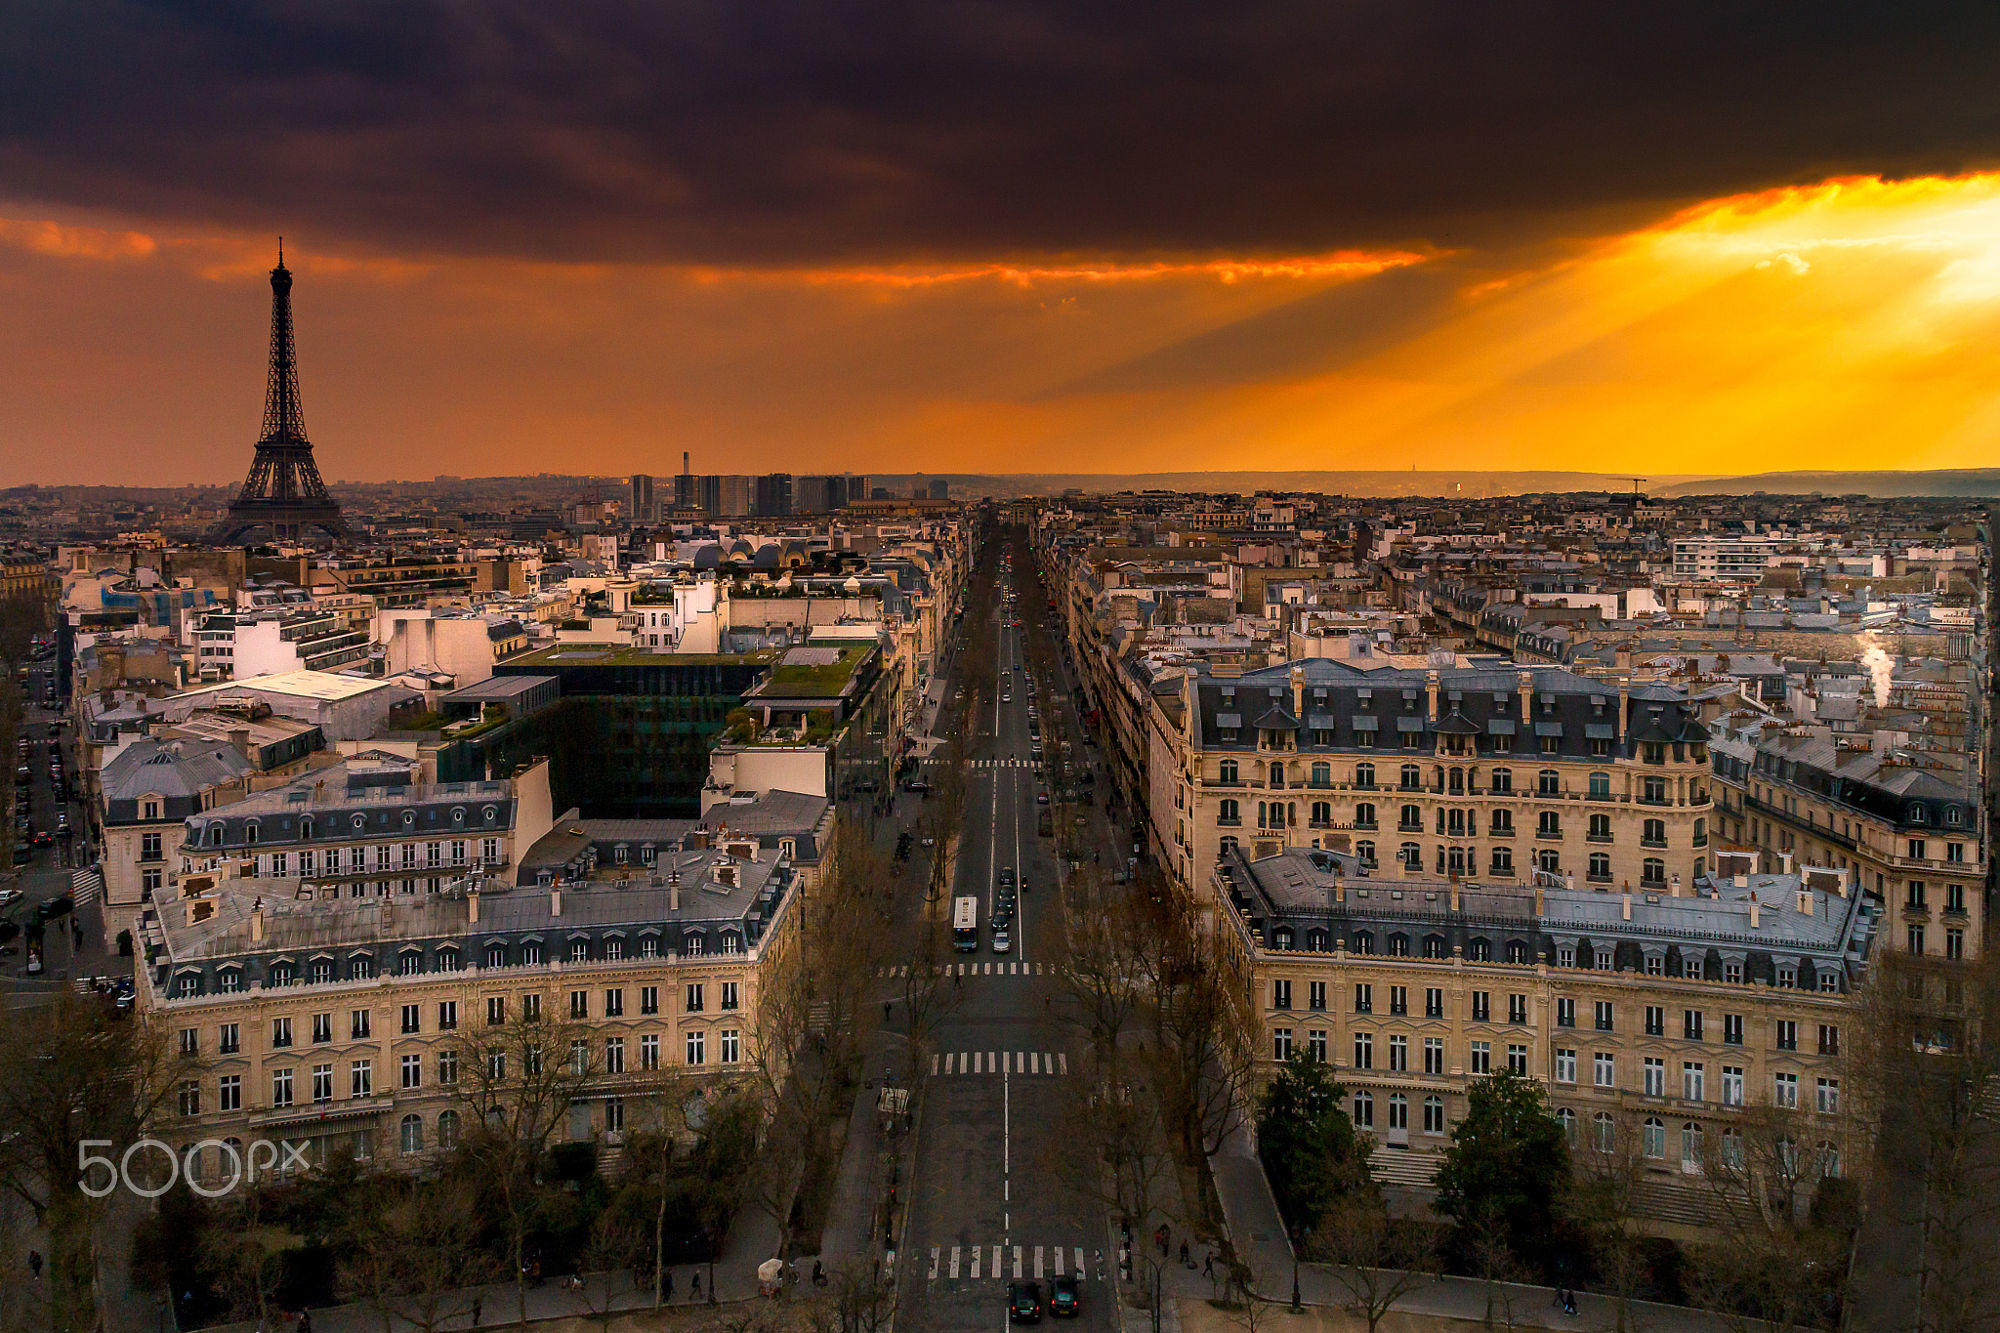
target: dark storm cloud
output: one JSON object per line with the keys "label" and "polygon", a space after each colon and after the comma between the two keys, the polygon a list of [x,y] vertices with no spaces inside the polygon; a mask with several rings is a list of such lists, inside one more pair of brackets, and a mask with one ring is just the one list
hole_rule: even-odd
{"label": "dark storm cloud", "polygon": [[16,0],[0,8],[0,193],[22,200],[292,231],[387,248],[783,264],[1031,253],[1297,253],[1350,245],[1483,242],[1706,196],[1845,172],[1954,172],[2000,160],[2000,100],[1993,97],[2000,5],[1674,3],[1341,3],[1337,0],[1122,5],[933,0],[903,5],[732,0],[387,0],[156,4],[91,0]]}

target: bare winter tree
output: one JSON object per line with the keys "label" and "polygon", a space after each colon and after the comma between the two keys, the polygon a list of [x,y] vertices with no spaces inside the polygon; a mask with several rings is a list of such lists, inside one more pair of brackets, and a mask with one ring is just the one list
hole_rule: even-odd
{"label": "bare winter tree", "polygon": [[145,1126],[200,1069],[192,1060],[172,1054],[161,1026],[149,1015],[121,1019],[98,997],[63,990],[11,1010],[0,1031],[0,1184],[26,1206],[49,1243],[42,1283],[50,1328],[90,1328],[96,1323],[93,1284],[97,1261],[94,1236],[110,1194],[104,1168],[79,1169],[88,1155],[120,1154],[143,1134]]}
{"label": "bare winter tree", "polygon": [[345,1250],[344,1271],[348,1281],[380,1315],[386,1329],[397,1321],[422,1333],[433,1333],[470,1312],[475,1298],[471,1289],[495,1277],[495,1266],[477,1245],[480,1227],[477,1193],[464,1178],[447,1177],[428,1181],[377,1180],[373,1185],[376,1196],[365,1225],[356,1227]]}
{"label": "bare winter tree", "polygon": [[1572,1153],[1569,1194],[1572,1216],[1586,1231],[1597,1271],[1609,1282],[1616,1304],[1616,1333],[1631,1333],[1639,1307],[1635,1302],[1647,1272],[1645,1233],[1640,1220],[1640,1199],[1646,1166],[1640,1131],[1629,1114],[1612,1120],[1608,1136],[1595,1139],[1588,1150]]}
{"label": "bare winter tree", "polygon": [[1095,867],[1085,866],[1065,878],[1061,893],[1066,945],[1055,967],[1071,1013],[1100,1060],[1109,1060],[1120,1038],[1140,1012],[1142,1003],[1151,993],[1146,987],[1146,938],[1143,916],[1129,893],[1117,891]]}
{"label": "bare winter tree", "polygon": [[1397,1304],[1438,1270],[1439,1249],[1437,1228],[1418,1222],[1399,1222],[1390,1218],[1377,1190],[1352,1191],[1331,1208],[1312,1235],[1308,1248],[1309,1256],[1329,1263],[1342,1297],[1341,1306],[1366,1325],[1368,1333],[1375,1333]]}
{"label": "bare winter tree", "polygon": [[503,1024],[467,1029],[445,1049],[455,1071],[452,1086],[464,1118],[463,1156],[476,1165],[506,1214],[519,1322],[527,1324],[527,1235],[542,1188],[542,1167],[563,1123],[599,1068],[589,1026],[545,1012],[539,996],[533,996],[533,1008],[516,1012]]}

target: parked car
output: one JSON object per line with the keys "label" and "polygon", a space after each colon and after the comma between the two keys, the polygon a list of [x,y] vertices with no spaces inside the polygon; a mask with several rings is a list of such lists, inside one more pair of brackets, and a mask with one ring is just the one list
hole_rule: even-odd
{"label": "parked car", "polygon": [[36,908],[36,919],[44,921],[57,918],[66,915],[74,909],[74,900],[69,894],[62,894],[43,900]]}
{"label": "parked car", "polygon": [[1048,1306],[1050,1314],[1057,1317],[1074,1317],[1081,1313],[1080,1284],[1076,1276],[1068,1274],[1054,1278]]}
{"label": "parked car", "polygon": [[1015,1323],[1038,1323],[1042,1319],[1043,1309],[1040,1287],[1035,1281],[1022,1282],[1010,1282],[1008,1286],[1008,1318]]}

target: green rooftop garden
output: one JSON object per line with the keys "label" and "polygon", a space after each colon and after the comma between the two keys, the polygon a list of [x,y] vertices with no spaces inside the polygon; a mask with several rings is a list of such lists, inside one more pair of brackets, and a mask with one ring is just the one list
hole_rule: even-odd
{"label": "green rooftop garden", "polygon": [[567,663],[606,665],[719,665],[744,663],[763,664],[775,661],[778,655],[777,650],[761,649],[744,653],[695,654],[691,653],[667,653],[618,644],[569,642],[556,644],[509,660],[509,665],[524,664],[560,665]]}
{"label": "green rooftop garden", "polygon": [[773,668],[768,685],[758,690],[757,694],[787,697],[829,697],[838,695],[852,678],[855,671],[871,650],[870,645],[845,645],[838,648],[836,660],[823,664],[806,664],[783,662]]}

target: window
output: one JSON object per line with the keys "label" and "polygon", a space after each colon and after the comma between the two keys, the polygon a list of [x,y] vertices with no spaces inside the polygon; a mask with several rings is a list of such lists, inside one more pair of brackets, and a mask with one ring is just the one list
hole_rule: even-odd
{"label": "window", "polygon": [[1508,1068],[1511,1073],[1525,1076],[1528,1071],[1528,1046],[1520,1043],[1509,1043],[1508,1048]]}
{"label": "window", "polygon": [[[456,1051],[446,1050],[439,1053],[437,1059],[437,1077],[440,1084],[446,1086],[454,1086],[458,1080],[458,1056]],[[504,1056],[501,1056],[503,1063],[498,1077],[504,1077]]]}
{"label": "window", "polygon": [[1817,1078],[1815,1108],[1819,1113],[1831,1115],[1840,1113],[1838,1079],[1824,1077]]}
{"label": "window", "polygon": [[1794,1051],[1798,1049],[1796,1021],[1782,1019],[1775,1022],[1774,1027],[1776,1049],[1784,1051]]}
{"label": "window", "polygon": [[177,1091],[179,1114],[185,1117],[200,1115],[200,1083],[195,1080],[185,1080],[179,1083]]}
{"label": "window", "polygon": [[1392,1132],[1399,1130],[1407,1131],[1408,1121],[1408,1106],[1407,1097],[1401,1094],[1391,1094],[1388,1100],[1388,1127]]}
{"label": "window", "polygon": [[456,1111],[448,1109],[439,1113],[437,1124],[437,1142],[440,1149],[449,1150],[456,1147],[459,1140],[459,1117]]}
{"label": "window", "polygon": [[1744,1017],[1739,1014],[1724,1014],[1723,1019],[1723,1043],[1740,1046],[1744,1044]]}
{"label": "window", "polygon": [[542,1007],[542,996],[538,993],[531,993],[520,996],[522,1019],[530,1023],[537,1022],[541,1019]]}
{"label": "window", "polygon": [[1611,779],[1609,773],[1593,772],[1588,776],[1588,795],[1591,800],[1607,800],[1611,798]]}
{"label": "window", "polygon": [[218,1109],[222,1111],[237,1111],[241,1109],[242,1079],[240,1075],[223,1075],[218,1082]]}
{"label": "window", "polygon": [[1473,1021],[1482,1022],[1490,1021],[1490,992],[1482,990],[1471,991],[1471,1016]]}
{"label": "window", "polygon": [[1374,1121],[1372,1094],[1363,1091],[1354,1094],[1351,1119],[1357,1127],[1372,1128]]}
{"label": "window", "polygon": [[1683,1077],[1682,1096],[1685,1100],[1700,1101],[1705,1099],[1705,1075],[1704,1066],[1698,1062],[1684,1062],[1682,1068]]}
{"label": "window", "polygon": [[1614,1008],[1612,1002],[1599,1000],[1594,1002],[1594,1026],[1596,1030],[1606,1032],[1614,1031]]}
{"label": "window", "polygon": [[184,1028],[179,1030],[179,1053],[183,1056],[194,1056],[199,1054],[199,1048],[198,1029],[192,1028]]}
{"label": "window", "polygon": [[272,1084],[271,1105],[275,1108],[290,1107],[293,1103],[293,1071],[289,1069],[273,1071],[271,1078]]}
{"label": "window", "polygon": [[1602,1088],[1611,1088],[1616,1086],[1615,1071],[1615,1058],[1611,1053],[1599,1053],[1593,1056],[1593,1085]]}
{"label": "window", "polygon": [[317,1045],[332,1041],[332,1013],[316,1013],[311,1016],[311,1041]]}
{"label": "window", "polygon": [[1490,789],[1493,794],[1506,795],[1512,795],[1513,789],[1511,770],[1504,767],[1493,769],[1490,780]]}
{"label": "window", "polygon": [[648,1072],[659,1069],[660,1049],[660,1040],[658,1034],[645,1034],[640,1037],[640,1068]]}
{"label": "window", "polygon": [[1409,1056],[1408,1037],[1399,1034],[1390,1036],[1388,1040],[1389,1070],[1395,1072],[1407,1072],[1409,1065]]}
{"label": "window", "polygon": [[1666,1147],[1666,1136],[1664,1122],[1657,1117],[1648,1116],[1643,1123],[1642,1149],[1645,1157],[1654,1160],[1664,1160]]}
{"label": "window", "polygon": [[573,1019],[586,1019],[589,1013],[588,1002],[588,992],[583,990],[573,990],[568,993],[569,1009],[569,1016]]}
{"label": "window", "polygon": [[1491,1047],[1488,1041],[1473,1041],[1470,1046],[1470,1072],[1476,1075],[1486,1075],[1491,1073]]}
{"label": "window", "polygon": [[1354,988],[1354,1003],[1353,1008],[1355,1013],[1363,1014],[1372,1013],[1372,985],[1365,983],[1357,983]]}
{"label": "window", "polygon": [[1315,1029],[1309,1031],[1307,1041],[1307,1055],[1315,1063],[1325,1064],[1327,1057],[1327,1033],[1323,1030]]}
{"label": "window", "polygon": [[412,1154],[421,1152],[423,1148],[423,1133],[421,1117],[415,1114],[409,1114],[402,1117],[399,1123],[399,1148],[403,1154]]}
{"label": "window", "polygon": [[1926,933],[1923,924],[1909,924],[1906,929],[1906,943],[1908,951],[1914,955],[1920,955],[1925,952],[1926,940]]}
{"label": "window", "polygon": [[1430,1018],[1442,1018],[1444,1014],[1444,993],[1442,988],[1426,988],[1425,997],[1425,1017]]}
{"label": "window", "polygon": [[724,1011],[733,1011],[739,1009],[739,983],[732,981],[724,981],[719,983],[719,1008]]}
{"label": "window", "polygon": [[1663,1036],[1665,1031],[1664,1008],[1660,1006],[1647,1005],[1644,1012],[1645,1034],[1651,1036]]}
{"label": "window", "polygon": [[1564,1028],[1572,1028],[1576,1027],[1575,1002],[1574,998],[1558,998],[1555,1003],[1556,1011],[1556,1026]]}
{"label": "window", "polygon": [[1667,841],[1665,821],[1655,818],[1643,820],[1641,843],[1643,847],[1666,847]]}
{"label": "window", "polygon": [[1745,1090],[1744,1072],[1741,1067],[1724,1065],[1721,1069],[1721,1101],[1724,1106],[1739,1107],[1744,1106]]}
{"label": "window", "polygon": [[329,1064],[321,1064],[311,1067],[312,1100],[317,1103],[330,1101],[333,1097],[333,1066]]}
{"label": "window", "polygon": [[605,991],[604,1000],[604,1016],[609,1017],[622,1017],[624,1012],[622,988],[610,988]]}
{"label": "window", "polygon": [[236,1054],[240,1049],[240,1025],[232,1022],[219,1025],[219,1033],[218,1050],[220,1054]]}
{"label": "window", "polygon": [[1273,1029],[1273,1059],[1282,1062],[1289,1059],[1292,1052],[1293,1030],[1289,1027],[1278,1027]]}
{"label": "window", "polygon": [[416,1004],[403,1004],[401,1008],[401,1032],[406,1035],[419,1033],[420,1028],[420,1006]]}
{"label": "window", "polygon": [[1840,1052],[1840,1029],[1838,1025],[1830,1024],[1819,1024],[1817,1031],[1817,1046],[1819,1054],[1827,1056],[1838,1056]]}
{"label": "window", "polygon": [[272,1028],[271,1047],[276,1048],[287,1048],[293,1045],[293,1030],[292,1021],[288,1016],[272,1019]]}
{"label": "window", "polygon": [[1289,1010],[1291,1006],[1291,981],[1287,979],[1274,979],[1272,983],[1272,1008],[1282,1010]]}
{"label": "window", "polygon": [[604,1072],[608,1074],[623,1074],[625,1066],[625,1040],[621,1037],[606,1038],[605,1047]]}
{"label": "window", "polygon": [[1794,1073],[1777,1071],[1774,1075],[1774,1103],[1777,1107],[1795,1109],[1798,1105],[1798,1076]]}
{"label": "window", "polygon": [[1356,1033],[1353,1038],[1353,1068],[1363,1070],[1372,1069],[1372,1035],[1367,1033]]}
{"label": "window", "polygon": [[1653,887],[1666,885],[1666,869],[1664,860],[1656,857],[1648,857],[1643,860],[1641,879],[1642,885]]}
{"label": "window", "polygon": [[372,1064],[370,1060],[363,1059],[352,1062],[350,1069],[351,1076],[350,1087],[352,1097],[359,1098],[372,1096]]}
{"label": "window", "polygon": [[686,1064],[690,1066],[699,1066],[705,1062],[705,1033],[698,1030],[687,1033],[685,1041]]}
{"label": "window", "polygon": [[1577,1128],[1575,1111],[1568,1107],[1559,1107],[1555,1113],[1563,1132],[1566,1143],[1574,1148],[1577,1140]]}
{"label": "window", "polygon": [[1577,1067],[1577,1051],[1573,1048],[1558,1048],[1555,1052],[1555,1080],[1560,1083],[1572,1084],[1576,1083]]}
{"label": "window", "polygon": [[1654,1097],[1665,1097],[1665,1062],[1663,1058],[1655,1057],[1646,1057],[1643,1062],[1642,1077],[1643,1081],[1642,1090],[1644,1095]]}
{"label": "window", "polygon": [[1221,783],[1228,785],[1235,785],[1239,780],[1237,760],[1230,759],[1221,761],[1219,768],[1219,779]]}
{"label": "window", "polygon": [[502,996],[489,996],[486,1000],[486,1022],[488,1026],[500,1026],[506,1023],[506,998]]}
{"label": "window", "polygon": [[1601,1153],[1611,1153],[1615,1146],[1615,1128],[1613,1117],[1607,1112],[1598,1112],[1593,1117],[1593,1130],[1596,1150]]}
{"label": "window", "polygon": [[1424,1070],[1425,1074],[1442,1074],[1444,1070],[1444,1043],[1442,1038],[1426,1037],[1423,1044]]}
{"label": "window", "polygon": [[405,1055],[400,1058],[400,1086],[404,1089],[418,1089],[421,1085],[421,1055]]}
{"label": "window", "polygon": [[438,1030],[443,1031],[455,1031],[458,1026],[458,1005],[456,1000],[447,1000],[438,1002]]}
{"label": "window", "polygon": [[1396,1016],[1405,1016],[1408,1012],[1408,987],[1400,985],[1392,985],[1389,990],[1390,1000],[1390,1014]]}
{"label": "window", "polygon": [[1562,836],[1560,812],[1550,811],[1542,811],[1538,817],[1537,837],[1555,839]]}
{"label": "window", "polygon": [[1373,803],[1363,802],[1356,805],[1355,810],[1354,822],[1357,829],[1373,829],[1378,826],[1376,808]]}
{"label": "window", "polygon": [[1432,1095],[1426,1097],[1423,1104],[1423,1129],[1426,1134],[1440,1135],[1445,1132],[1445,1110],[1442,1098]]}
{"label": "window", "polygon": [[1218,811],[1218,823],[1227,826],[1235,826],[1241,823],[1239,802],[1232,798],[1226,798],[1219,802]]}
{"label": "window", "polygon": [[1683,1014],[1683,1039],[1698,1041],[1703,1040],[1703,1011],[1696,1009],[1686,1009]]}

